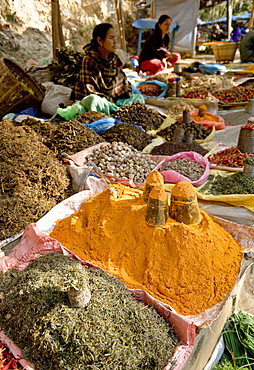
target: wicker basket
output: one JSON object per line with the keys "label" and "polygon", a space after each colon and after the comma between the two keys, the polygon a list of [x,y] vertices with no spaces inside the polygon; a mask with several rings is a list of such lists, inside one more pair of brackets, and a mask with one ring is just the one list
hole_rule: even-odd
{"label": "wicker basket", "polygon": [[44,92],[43,88],[39,86],[35,80],[30,76],[20,67],[11,60],[3,57],[0,61],[0,120],[8,113],[18,113],[23,110],[30,107],[40,108],[40,106],[44,97]]}
{"label": "wicker basket", "polygon": [[215,44],[212,46],[213,52],[213,53],[215,56],[216,62],[232,62],[234,59],[235,55],[238,45],[238,43],[230,42],[232,43],[227,43]]}

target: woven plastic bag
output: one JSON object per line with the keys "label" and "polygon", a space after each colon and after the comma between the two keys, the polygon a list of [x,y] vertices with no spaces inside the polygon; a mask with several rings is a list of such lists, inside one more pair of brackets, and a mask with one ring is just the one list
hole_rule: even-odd
{"label": "woven plastic bag", "polygon": [[[206,182],[209,176],[210,172],[209,164],[208,160],[198,153],[196,152],[191,151],[189,152],[184,152],[178,153],[169,157],[167,157],[160,162],[154,169],[158,171],[163,175],[165,184],[166,183],[171,183],[175,184],[181,181],[185,181],[190,182],[193,186],[198,187],[205,183]],[[183,158],[187,159],[187,160],[201,164],[204,166],[204,171],[202,175],[198,180],[194,181],[192,181],[188,178],[173,170],[170,170],[160,171],[160,168],[166,163],[170,161],[172,161],[176,159],[183,159]]]}

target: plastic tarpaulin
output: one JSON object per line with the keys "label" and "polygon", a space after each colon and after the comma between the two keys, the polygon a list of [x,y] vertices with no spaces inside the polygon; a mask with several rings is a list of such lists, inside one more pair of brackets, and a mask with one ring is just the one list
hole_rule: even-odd
{"label": "plastic tarpaulin", "polygon": [[[98,269],[99,267],[82,259],[64,247],[56,240],[48,236],[47,233],[52,230],[57,219],[67,217],[74,212],[77,211],[83,202],[99,192],[103,191],[106,185],[97,179],[93,178],[89,180],[89,189],[74,195],[58,204],[35,224],[31,224],[27,226],[20,242],[11,252],[9,256],[0,257],[0,269],[4,272],[11,268],[22,270],[28,266],[31,261],[45,254],[60,253],[80,261],[86,266]],[[180,344],[175,350],[173,355],[163,370],[169,370],[173,368],[176,370],[180,370],[188,358],[193,348],[196,333],[195,326],[192,321],[185,317],[180,315],[167,305],[156,300],[149,294],[143,290],[129,289],[133,296],[138,300],[149,306],[154,307],[161,316],[168,322],[174,326],[174,330],[180,339]],[[0,337],[16,355],[21,354],[20,349],[1,331]],[[26,370],[34,370],[33,364],[29,363],[25,360],[22,360]]]}
{"label": "plastic tarpaulin", "polygon": [[159,1],[155,1],[154,8],[155,14],[154,18],[158,19],[162,14],[168,14],[172,18],[172,22],[174,22],[178,24],[180,28],[178,30],[175,34],[174,47],[173,51],[178,52],[184,51],[189,52],[193,55],[195,53],[196,37],[196,25],[198,16],[200,1],[192,0],[161,0]]}

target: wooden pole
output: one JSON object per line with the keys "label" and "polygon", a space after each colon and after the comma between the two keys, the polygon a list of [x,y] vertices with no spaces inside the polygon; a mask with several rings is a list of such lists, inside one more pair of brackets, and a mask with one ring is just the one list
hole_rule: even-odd
{"label": "wooden pole", "polygon": [[251,17],[250,17],[248,26],[249,30],[252,30],[253,29],[254,17],[254,2],[253,0],[252,6]]}
{"label": "wooden pole", "polygon": [[231,0],[227,0],[227,39],[230,40],[231,27],[232,21],[232,5]]}
{"label": "wooden pole", "polygon": [[57,48],[63,48],[65,47],[65,43],[62,28],[61,17],[60,13],[59,0],[51,0],[51,9],[52,29],[52,40],[53,56],[53,60],[57,59],[56,58],[56,52]]}
{"label": "wooden pole", "polygon": [[121,0],[116,0],[114,1],[115,7],[115,9],[117,17],[118,28],[120,40],[120,45],[121,49],[125,51],[126,53],[126,45],[124,27],[123,18],[121,4]]}

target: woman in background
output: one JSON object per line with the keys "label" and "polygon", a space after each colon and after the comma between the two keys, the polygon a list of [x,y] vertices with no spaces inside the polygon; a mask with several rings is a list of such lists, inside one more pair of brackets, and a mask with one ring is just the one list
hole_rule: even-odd
{"label": "woman in background", "polygon": [[177,62],[181,59],[180,54],[176,53],[170,53],[168,49],[170,41],[169,35],[168,34],[172,20],[168,15],[161,15],[158,21],[155,26],[155,29],[152,34],[148,37],[143,46],[139,58],[139,70],[140,70],[146,73],[146,75],[152,75],[164,70],[166,68],[171,66]]}
{"label": "woman in background", "polygon": [[71,98],[73,100],[81,100],[88,95],[93,94],[106,98],[109,102],[114,102],[119,99],[130,98],[131,86],[122,70],[122,62],[115,52],[116,48],[116,32],[112,25],[108,23],[102,23],[94,27],[91,42],[84,47],[85,55],[82,62],[82,66],[77,80],[72,91]]}

